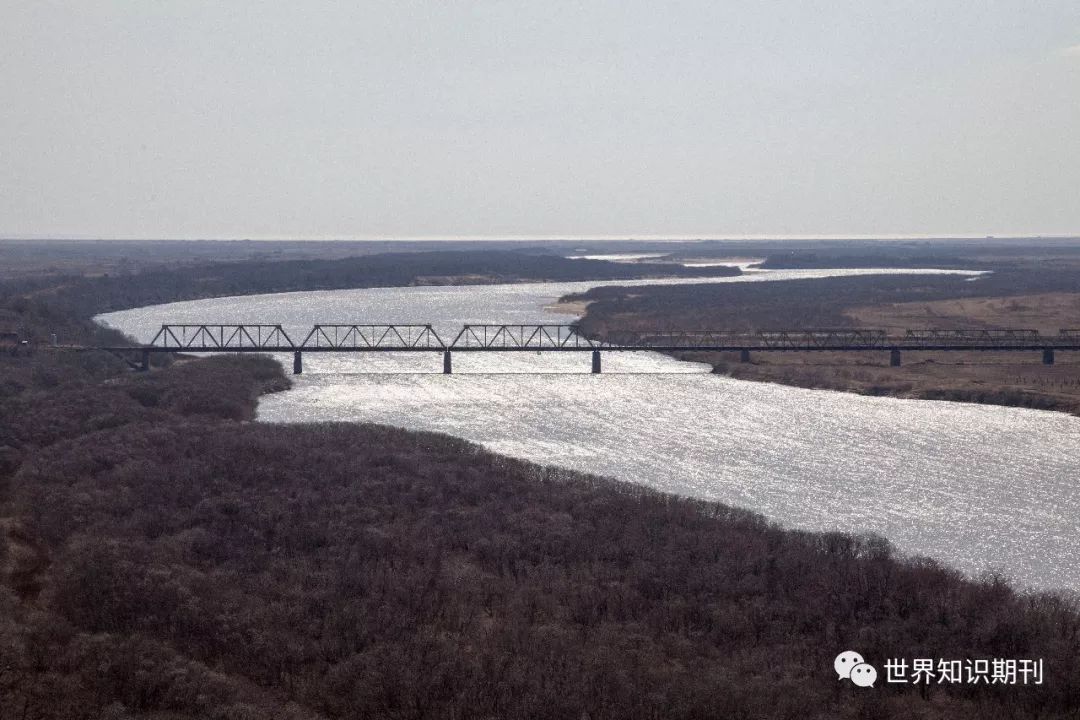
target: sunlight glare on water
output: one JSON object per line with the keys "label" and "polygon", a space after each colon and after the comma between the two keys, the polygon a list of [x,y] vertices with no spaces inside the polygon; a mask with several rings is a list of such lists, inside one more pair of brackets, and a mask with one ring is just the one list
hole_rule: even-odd
{"label": "sunlight glare on water", "polygon": [[[877,398],[740,381],[709,374],[709,368],[650,353],[603,353],[604,375],[589,375],[589,353],[458,353],[454,355],[454,375],[443,376],[438,353],[338,355],[307,354],[293,390],[262,398],[258,419],[268,422],[369,421],[460,436],[504,454],[748,508],[791,527],[880,533],[906,553],[932,556],[969,573],[996,568],[1024,586],[1080,589],[1080,491],[1076,483],[1076,459],[1080,446],[1080,418],[1055,413],[954,403]],[[567,323],[574,318],[546,310],[559,296],[604,284],[640,284],[625,282],[398,288],[295,293],[187,302],[113,313],[98,319],[146,342],[164,322],[256,322],[284,324],[297,342],[314,322],[431,322],[447,342],[463,323]],[[735,282],[864,273],[875,271],[776,271],[723,280]]]}

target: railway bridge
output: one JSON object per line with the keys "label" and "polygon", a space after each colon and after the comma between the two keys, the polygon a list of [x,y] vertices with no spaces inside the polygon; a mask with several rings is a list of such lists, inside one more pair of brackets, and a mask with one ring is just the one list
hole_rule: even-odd
{"label": "railway bridge", "polygon": [[739,352],[741,361],[748,362],[754,352],[889,352],[891,366],[900,366],[902,351],[1018,351],[1041,352],[1043,364],[1053,365],[1056,351],[1080,351],[1080,329],[1062,329],[1055,335],[1040,334],[1037,330],[1008,329],[911,330],[890,334],[884,330],[843,328],[772,330],[607,330],[602,337],[587,336],[577,324],[466,324],[445,340],[431,324],[316,324],[305,333],[289,334],[281,324],[164,324],[147,345],[100,348],[117,353],[137,353],[141,369],[148,369],[151,354],[184,352],[201,353],[293,353],[293,374],[302,374],[304,353],[432,352],[442,354],[444,373],[451,374],[454,352],[591,352],[591,371],[600,374],[602,352]]}

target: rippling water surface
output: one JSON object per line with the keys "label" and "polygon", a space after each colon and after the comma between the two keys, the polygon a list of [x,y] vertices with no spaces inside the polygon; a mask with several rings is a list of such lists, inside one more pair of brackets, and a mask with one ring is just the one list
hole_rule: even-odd
{"label": "rippling water surface", "polygon": [[[476,441],[498,452],[754,509],[791,527],[879,532],[905,552],[929,555],[971,573],[996,568],[1029,587],[1080,587],[1080,490],[1077,486],[1080,419],[1054,413],[953,403],[874,398],[733,380],[708,374],[708,368],[649,353],[604,353],[604,375],[590,376],[588,353],[454,354],[454,375],[442,376],[439,354],[304,355],[304,371],[291,391],[263,398],[258,419],[268,422],[358,420],[443,432]],[[560,296],[605,282],[456,287],[429,287],[293,293],[177,303],[110,314],[99,319],[147,341],[163,322],[258,322],[283,324],[295,338],[316,322],[431,322],[446,340],[463,323],[566,322],[573,318],[546,309]],[[864,273],[875,271],[776,271],[723,280],[739,282]]]}

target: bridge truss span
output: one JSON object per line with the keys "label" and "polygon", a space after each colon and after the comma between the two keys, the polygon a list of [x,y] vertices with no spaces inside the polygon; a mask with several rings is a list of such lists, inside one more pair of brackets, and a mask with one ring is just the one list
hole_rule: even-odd
{"label": "bridge truss span", "polygon": [[983,346],[1006,349],[1016,347],[1029,347],[1040,344],[1053,343],[1053,338],[1042,339],[1038,331],[1033,329],[988,329],[977,328],[971,329],[938,330],[934,329],[906,330],[904,336],[894,343],[900,347],[911,346],[935,346],[939,347],[956,346]]}
{"label": "bridge truss span", "polygon": [[447,346],[430,324],[386,324],[382,325],[336,324],[319,324],[314,326],[305,338],[299,349],[382,350],[390,351],[399,350],[445,350]]}
{"label": "bridge truss span", "polygon": [[602,344],[589,338],[583,334],[577,325],[465,325],[451,343],[448,349],[503,350],[539,350],[599,349]]}
{"label": "bridge truss span", "polygon": [[907,330],[893,335],[879,329],[835,328],[748,330],[610,329],[598,337],[588,335],[576,324],[465,324],[448,344],[430,324],[315,324],[299,344],[278,324],[165,324],[143,349],[155,351],[351,351],[602,350],[680,350],[723,351],[727,350],[798,351],[828,350],[847,351],[897,349],[955,350],[1080,349],[1080,329],[1062,329],[1058,335],[1041,335],[1037,330],[983,328],[946,330],[932,329]]}
{"label": "bridge truss span", "polygon": [[295,374],[302,373],[304,353],[397,352],[440,352],[443,356],[443,373],[451,373],[454,352],[501,351],[583,351],[592,353],[592,373],[601,373],[601,354],[606,351],[713,352],[738,352],[741,362],[752,362],[752,352],[838,352],[889,351],[889,365],[899,367],[903,351],[1039,351],[1046,366],[1055,364],[1055,351],[1080,351],[1080,329],[1063,329],[1056,335],[1044,335],[1035,330],[982,328],[945,330],[931,329],[907,330],[891,334],[881,329],[833,328],[742,330],[607,329],[601,337],[589,336],[576,324],[465,324],[450,343],[445,342],[431,324],[315,324],[298,345],[279,324],[165,324],[147,346],[100,348],[113,352],[141,352],[141,369],[148,369],[151,352],[291,352]]}
{"label": "bridge truss span", "polygon": [[1080,345],[1080,329],[1060,329],[1058,340],[1061,345]]}
{"label": "bridge truss span", "polygon": [[281,325],[251,324],[164,324],[148,345],[155,347],[182,350],[239,350],[293,348],[295,344]]}
{"label": "bridge truss span", "polygon": [[614,331],[605,335],[602,347],[611,349],[718,350],[736,350],[751,349],[774,350],[865,349],[880,349],[888,346],[888,338],[883,330],[844,329],[817,329],[762,331],[712,330],[664,330]]}
{"label": "bridge truss span", "polygon": [[616,349],[684,348],[691,349],[706,347],[725,347],[738,345],[746,333],[723,330],[639,330],[635,331],[617,330],[606,333],[602,344],[605,348]]}
{"label": "bridge truss span", "polygon": [[800,350],[835,349],[882,349],[888,346],[888,338],[885,330],[839,328],[825,328],[821,329],[761,331],[750,336],[753,342],[748,346],[759,349]]}

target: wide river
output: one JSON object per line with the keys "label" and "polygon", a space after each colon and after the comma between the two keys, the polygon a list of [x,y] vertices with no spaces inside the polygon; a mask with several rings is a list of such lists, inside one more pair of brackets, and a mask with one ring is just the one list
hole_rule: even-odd
{"label": "wide river", "polygon": [[[789,527],[879,533],[905,553],[930,556],[972,574],[993,568],[1025,587],[1080,589],[1080,464],[1080,418],[1056,413],[966,404],[870,397],[734,380],[710,374],[706,366],[681,362],[653,353],[605,353],[603,375],[590,375],[588,353],[457,353],[452,376],[443,376],[438,354],[308,355],[292,390],[262,398],[257,417],[266,422],[368,421],[449,434],[472,440],[500,453],[753,509]],[[604,284],[642,284],[623,281],[318,291],[183,302],[112,313],[98,319],[147,342],[163,323],[258,322],[283,325],[297,341],[315,323],[430,322],[447,341],[463,323],[565,323],[573,319],[549,309],[559,296]],[[713,282],[778,281],[795,278],[897,271],[761,271]]]}

